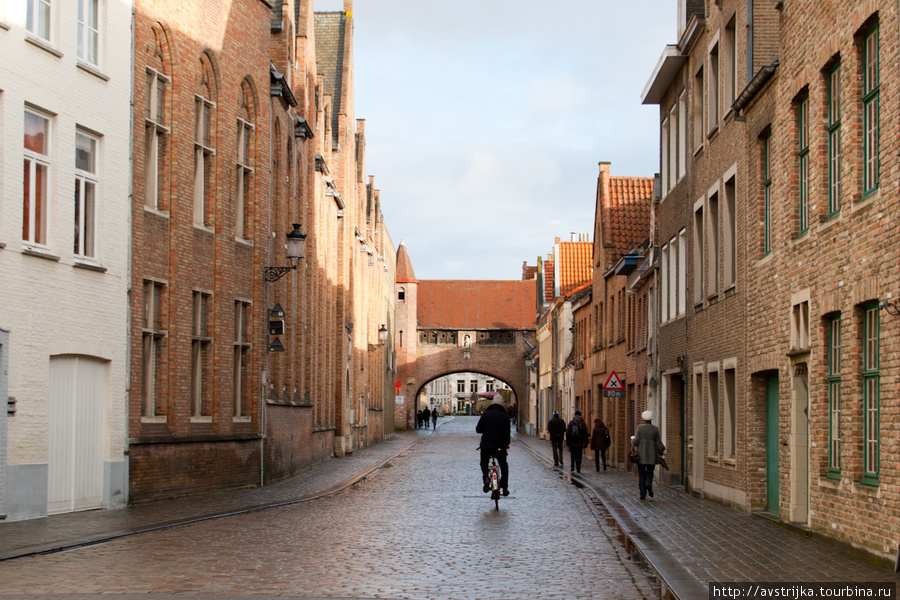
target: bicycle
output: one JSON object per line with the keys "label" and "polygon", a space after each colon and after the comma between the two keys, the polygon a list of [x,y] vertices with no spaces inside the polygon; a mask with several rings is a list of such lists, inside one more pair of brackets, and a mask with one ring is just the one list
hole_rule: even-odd
{"label": "bicycle", "polygon": [[500,469],[496,456],[490,456],[489,469],[489,485],[491,493],[491,498],[495,503],[495,509],[499,511],[499,500],[501,495],[501,491],[499,482],[500,474],[499,475]]}

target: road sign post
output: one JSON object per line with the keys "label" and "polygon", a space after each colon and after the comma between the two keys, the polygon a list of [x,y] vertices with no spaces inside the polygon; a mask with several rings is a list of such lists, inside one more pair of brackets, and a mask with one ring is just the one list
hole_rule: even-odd
{"label": "road sign post", "polygon": [[625,398],[625,390],[624,383],[614,370],[612,371],[606,382],[603,386],[603,397],[616,398]]}

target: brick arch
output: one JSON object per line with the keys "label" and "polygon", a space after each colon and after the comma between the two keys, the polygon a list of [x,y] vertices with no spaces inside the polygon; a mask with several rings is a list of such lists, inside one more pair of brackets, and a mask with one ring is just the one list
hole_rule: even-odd
{"label": "brick arch", "polygon": [[507,380],[502,376],[495,373],[483,372],[479,370],[469,369],[463,371],[452,371],[438,375],[429,380],[421,382],[420,386],[416,393],[416,397],[417,399],[419,394],[426,390],[427,385],[433,381],[442,377],[448,376],[459,375],[465,373],[474,373],[480,375],[491,377],[497,380],[501,381],[513,390],[513,402],[518,403],[519,401],[513,382]]}
{"label": "brick arch", "polygon": [[461,341],[458,345],[419,345],[413,376],[407,379],[407,390],[414,392],[411,398],[416,399],[430,381],[455,373],[469,372],[483,374],[502,381],[510,387],[515,395],[516,403],[521,405],[525,396],[525,355],[533,346],[528,344],[529,331],[520,330],[515,333],[515,343],[511,345],[485,346],[473,344],[467,360]]}
{"label": "brick arch", "polygon": [[[155,66],[159,68],[161,73],[172,78],[172,68],[174,57],[174,45],[171,41],[172,37],[168,26],[161,22],[155,22],[150,26],[154,41],[155,47],[151,50],[147,49],[151,57],[158,58],[158,62]],[[152,59],[147,62],[152,62]]]}

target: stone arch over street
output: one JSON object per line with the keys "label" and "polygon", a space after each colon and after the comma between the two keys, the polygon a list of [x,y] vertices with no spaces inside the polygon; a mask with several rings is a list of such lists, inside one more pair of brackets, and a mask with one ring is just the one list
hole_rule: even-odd
{"label": "stone arch over street", "polygon": [[[470,374],[481,375],[492,378],[508,386],[512,392],[510,403],[518,403],[523,398],[525,373],[522,355],[516,356],[520,348],[516,346],[501,350],[497,347],[496,352],[484,353],[481,361],[474,362],[471,358],[467,364],[466,368],[445,370],[441,366],[448,357],[435,354],[425,357],[418,363],[416,386],[413,398],[419,399],[428,397],[425,393],[429,383],[446,376],[451,376],[454,384],[460,377],[452,377]],[[468,386],[465,392],[466,396],[470,396]],[[415,405],[415,410],[423,407]]]}
{"label": "stone arch over street", "polygon": [[518,281],[456,280],[417,280],[402,241],[398,249],[396,290],[397,364],[395,422],[399,428],[414,426],[418,395],[430,381],[450,374],[470,372],[488,375],[506,383],[514,393],[520,407],[525,397],[526,357],[535,347],[535,326],[537,307],[537,280]]}

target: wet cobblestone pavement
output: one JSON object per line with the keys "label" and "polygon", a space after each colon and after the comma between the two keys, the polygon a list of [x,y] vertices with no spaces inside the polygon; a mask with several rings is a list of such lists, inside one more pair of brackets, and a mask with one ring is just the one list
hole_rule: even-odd
{"label": "wet cobblestone pavement", "polygon": [[[490,599],[495,598],[655,598],[659,591],[654,572],[646,563],[631,559],[605,509],[561,474],[540,461],[524,446],[515,443],[510,454],[510,496],[501,500],[499,512],[481,488],[474,418],[446,419],[435,433],[415,444],[414,434],[399,437],[400,453],[392,458],[386,443],[381,450],[388,461],[350,490],[304,502],[130,536],[109,542],[45,555],[0,561],[0,595],[57,596],[61,594],[118,595],[151,599],[171,594],[189,594],[193,597],[408,598]],[[42,534],[27,540],[25,533],[15,544],[25,548],[64,534],[51,535],[56,517],[46,519]],[[189,509],[181,512],[164,503],[154,503],[166,518],[188,518]],[[79,517],[75,516],[57,527],[73,534]],[[274,497],[269,489],[251,497],[257,504]],[[12,523],[0,526],[2,539],[15,531]],[[293,482],[294,498],[302,486]],[[345,469],[340,460],[327,464]],[[313,480],[316,473],[295,479]],[[163,522],[160,515],[146,522]]]}

